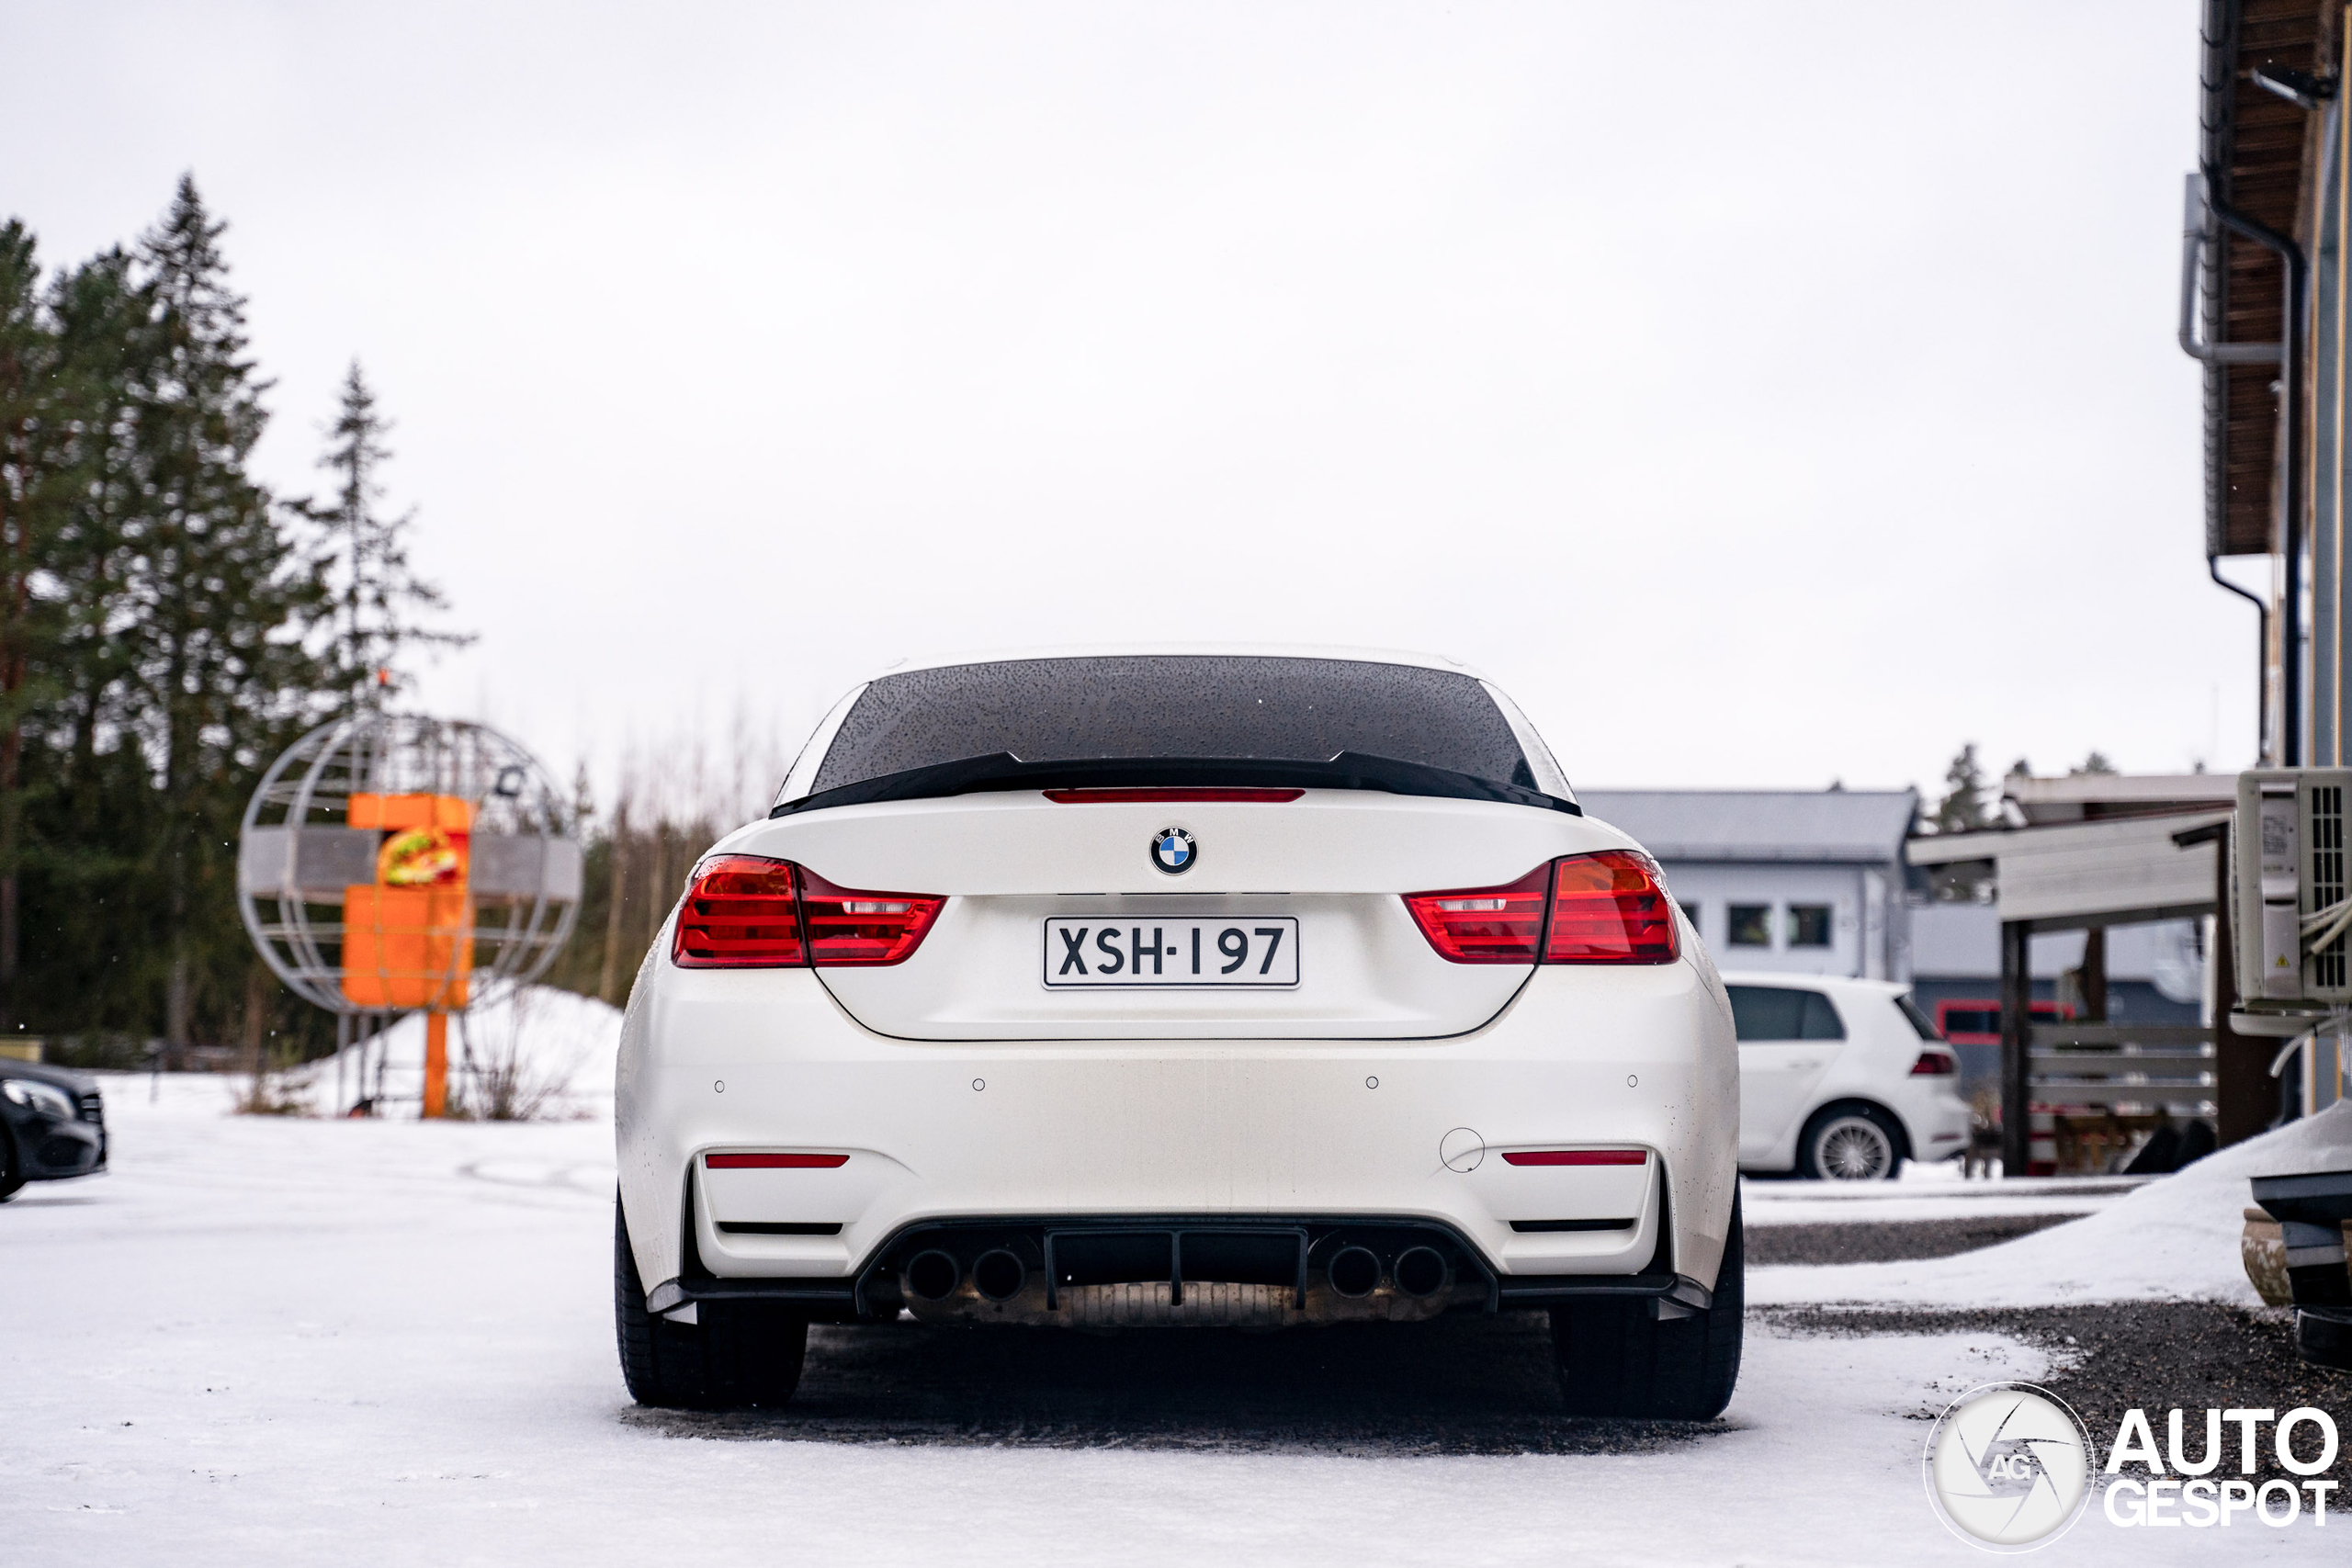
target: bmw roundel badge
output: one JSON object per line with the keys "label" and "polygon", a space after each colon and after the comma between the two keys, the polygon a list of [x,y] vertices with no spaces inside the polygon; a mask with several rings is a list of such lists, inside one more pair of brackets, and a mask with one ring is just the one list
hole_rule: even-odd
{"label": "bmw roundel badge", "polygon": [[1172,874],[1182,874],[1191,869],[1197,858],[1197,848],[1193,837],[1184,829],[1171,827],[1161,830],[1154,839],[1151,847],[1151,863],[1162,872]]}

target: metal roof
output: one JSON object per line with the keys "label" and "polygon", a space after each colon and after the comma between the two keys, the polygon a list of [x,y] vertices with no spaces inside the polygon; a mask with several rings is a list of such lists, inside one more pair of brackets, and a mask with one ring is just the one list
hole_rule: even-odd
{"label": "metal roof", "polygon": [[1661,861],[1897,863],[1920,800],[1916,790],[1886,791],[1837,790],[1805,792],[1637,790],[1580,790],[1577,796],[1587,814],[1623,829]]}
{"label": "metal roof", "polygon": [[[2336,6],[2330,0],[2206,0],[2200,78],[2200,170],[2211,198],[2280,234],[2308,235],[2301,216],[2310,149],[2315,147],[2310,115],[2254,80],[2257,70],[2282,69],[2324,75],[2334,71]],[[2267,554],[2277,549],[2274,500],[2280,417],[2277,364],[2251,363],[2205,366],[2208,554]],[[2286,292],[2279,259],[2267,247],[2209,223],[2200,290],[2206,340],[2215,344],[2278,342],[2281,334]]]}
{"label": "metal roof", "polygon": [[2237,775],[2230,772],[2178,774],[2079,774],[2042,777],[2012,774],[2004,780],[2004,797],[2017,805],[2029,825],[2187,812],[2235,805]]}
{"label": "metal roof", "polygon": [[2234,812],[2223,811],[2062,824],[1914,839],[1905,849],[1909,863],[1920,866],[1993,861],[2000,919],[2041,922],[2052,928],[2149,920],[2211,912],[2215,901],[2215,849],[2211,841],[2180,845],[2175,836],[2199,827],[2229,822]]}

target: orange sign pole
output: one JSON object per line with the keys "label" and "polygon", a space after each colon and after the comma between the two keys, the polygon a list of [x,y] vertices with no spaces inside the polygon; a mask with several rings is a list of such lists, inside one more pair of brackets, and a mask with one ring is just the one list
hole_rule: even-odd
{"label": "orange sign pole", "polygon": [[429,1119],[444,1117],[447,1108],[447,1013],[437,1010],[427,1010],[423,1096],[423,1116]]}

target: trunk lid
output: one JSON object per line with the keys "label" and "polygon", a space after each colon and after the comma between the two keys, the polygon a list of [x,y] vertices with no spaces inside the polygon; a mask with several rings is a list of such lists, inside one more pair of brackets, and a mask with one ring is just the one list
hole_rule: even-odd
{"label": "trunk lid", "polygon": [[[946,896],[949,901],[914,954],[898,965],[817,970],[831,994],[862,1025],[884,1035],[923,1041],[1162,1039],[1414,1039],[1462,1034],[1492,1020],[1531,974],[1532,964],[1451,963],[1433,951],[1402,902],[1401,894],[1507,885],[1554,856],[1631,846],[1614,829],[1564,812],[1491,802],[1311,788],[1291,802],[1057,802],[1036,791],[999,792],[809,811],[748,826],[718,848],[790,860],[843,889]],[[1075,945],[1091,977],[1105,965],[1125,973],[1140,947],[1155,963],[1148,986],[1083,984],[1069,966]],[[1180,874],[1161,870],[1153,846],[1171,828],[1190,836],[1190,862]],[[1239,947],[1247,974],[1223,975]]]}

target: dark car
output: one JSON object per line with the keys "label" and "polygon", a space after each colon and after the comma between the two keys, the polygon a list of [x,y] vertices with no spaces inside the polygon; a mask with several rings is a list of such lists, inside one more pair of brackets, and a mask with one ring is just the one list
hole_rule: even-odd
{"label": "dark car", "polygon": [[61,1068],[0,1059],[0,1202],[13,1196],[28,1181],[81,1177],[104,1169],[107,1157],[101,1094],[85,1077]]}

